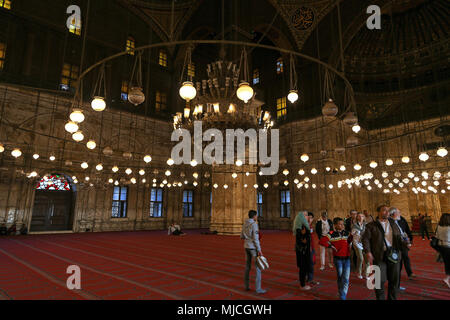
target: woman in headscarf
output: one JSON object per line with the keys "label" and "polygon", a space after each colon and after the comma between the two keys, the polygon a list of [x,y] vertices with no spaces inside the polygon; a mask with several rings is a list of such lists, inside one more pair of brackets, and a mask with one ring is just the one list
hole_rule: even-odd
{"label": "woman in headscarf", "polygon": [[299,269],[299,279],[302,290],[309,290],[312,288],[308,285],[306,285],[306,278],[310,270],[311,266],[310,259],[311,251],[310,247],[311,243],[311,234],[309,224],[305,216],[307,212],[300,211],[297,215],[294,221],[293,229],[293,233],[296,238],[296,244],[295,248],[297,260],[297,265]]}

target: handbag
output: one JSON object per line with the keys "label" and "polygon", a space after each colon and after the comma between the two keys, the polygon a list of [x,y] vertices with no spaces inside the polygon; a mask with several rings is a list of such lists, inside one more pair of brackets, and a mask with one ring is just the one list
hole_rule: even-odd
{"label": "handbag", "polygon": [[269,269],[269,264],[267,260],[264,256],[258,256],[256,260],[257,267],[262,271]]}
{"label": "handbag", "polygon": [[432,237],[430,242],[430,246],[434,249],[438,251],[440,246],[439,245],[439,239],[435,237]]}
{"label": "handbag", "polygon": [[[378,223],[379,227],[382,232],[384,243],[387,249],[385,253],[385,256],[388,263],[394,264],[398,263],[400,259],[399,252],[391,246],[391,247],[388,246],[385,237],[385,233],[380,223]],[[390,223],[389,220],[388,223]]]}

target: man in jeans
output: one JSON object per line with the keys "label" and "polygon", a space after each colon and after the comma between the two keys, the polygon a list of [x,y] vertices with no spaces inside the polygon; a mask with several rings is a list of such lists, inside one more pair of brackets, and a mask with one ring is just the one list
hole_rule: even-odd
{"label": "man in jeans", "polygon": [[[382,205],[377,208],[378,216],[377,220],[367,225],[361,241],[363,245],[363,250],[370,265],[374,265],[380,267],[381,277],[381,287],[375,290],[377,300],[385,300],[384,283],[388,280],[388,300],[396,300],[400,274],[401,257],[401,253],[403,242],[400,230],[394,220],[389,218],[388,206]],[[391,250],[395,250],[398,255],[397,262],[393,262],[392,259],[388,259],[388,255]]]}
{"label": "man in jeans", "polygon": [[257,222],[257,212],[253,210],[249,212],[249,219],[246,220],[243,226],[241,234],[241,239],[245,240],[244,246],[246,253],[246,266],[244,282],[245,282],[245,290],[248,291],[250,290],[249,282],[252,260],[255,260],[256,274],[256,292],[259,294],[263,294],[268,291],[261,289],[261,271],[258,266],[256,262],[256,258],[262,255],[259,239],[259,230]]}
{"label": "man in jeans", "polygon": [[335,218],[333,221],[335,231],[330,231],[326,237],[324,237],[320,240],[320,244],[325,247],[333,249],[334,262],[337,272],[337,280],[339,296],[340,300],[346,300],[346,298],[349,286],[350,270],[350,245],[352,241],[352,235],[346,231],[344,222],[342,218]]}

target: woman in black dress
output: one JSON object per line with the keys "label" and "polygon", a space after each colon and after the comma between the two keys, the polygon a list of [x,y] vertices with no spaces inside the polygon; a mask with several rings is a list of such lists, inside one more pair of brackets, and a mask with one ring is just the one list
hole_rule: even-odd
{"label": "woman in black dress", "polygon": [[308,285],[306,285],[306,278],[310,271],[311,266],[310,259],[311,251],[310,247],[311,243],[311,233],[307,221],[303,212],[299,212],[294,222],[294,226],[293,231],[296,238],[296,244],[295,248],[297,260],[297,265],[299,269],[299,279],[302,290],[309,290],[312,288]]}

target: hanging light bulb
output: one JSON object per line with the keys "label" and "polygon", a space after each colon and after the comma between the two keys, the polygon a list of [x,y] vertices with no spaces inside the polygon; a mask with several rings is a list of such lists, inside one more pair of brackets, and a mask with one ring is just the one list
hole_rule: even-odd
{"label": "hanging light bulb", "polygon": [[197,91],[194,86],[192,82],[188,81],[187,81],[183,83],[181,88],[180,89],[179,93],[182,99],[186,100],[188,102],[192,100],[196,97],[197,93]]}
{"label": "hanging light bulb", "polygon": [[236,162],[236,166],[239,167],[241,167],[243,164],[242,160],[237,160]]}
{"label": "hanging light bulb", "polygon": [[81,165],[82,170],[83,169],[87,169],[89,166],[87,162],[83,162]]}
{"label": "hanging light bulb", "polygon": [[34,154],[33,157],[36,161],[37,160],[40,158],[40,155],[38,154]]}
{"label": "hanging light bulb", "polygon": [[441,157],[443,157],[447,156],[448,152],[446,148],[442,147],[440,147],[437,151],[437,155]]}
{"label": "hanging light bulb", "polygon": [[307,154],[303,154],[300,159],[304,162],[306,163],[309,159],[309,156]]}
{"label": "hanging light bulb", "polygon": [[239,176],[235,173],[233,173],[232,176],[233,179],[235,179]]}
{"label": "hanging light bulb", "polygon": [[190,164],[192,167],[196,167],[198,164],[198,162],[194,159],[193,159]]}
{"label": "hanging light bulb", "polygon": [[326,103],[322,109],[322,114],[326,117],[335,117],[339,111],[338,108],[332,99],[329,99]]}
{"label": "hanging light bulb", "polygon": [[291,90],[288,95],[288,99],[292,104],[296,102],[296,100],[297,102],[299,98],[298,91],[296,90]]}
{"label": "hanging light bulb", "polygon": [[97,172],[98,171],[102,171],[103,169],[103,165],[102,164],[98,164],[96,167]]}
{"label": "hanging light bulb", "polygon": [[401,161],[403,162],[401,163],[409,163],[410,162],[410,158],[407,156],[403,156]]}
{"label": "hanging light bulb", "polygon": [[170,166],[173,166],[175,162],[172,158],[170,158],[167,160],[167,164]]}
{"label": "hanging light bulb", "polygon": [[149,163],[152,161],[152,157],[150,155],[146,155],[144,158],[144,162]]}
{"label": "hanging light bulb", "polygon": [[289,175],[289,171],[290,170],[286,169],[283,171],[283,175],[288,176]]}
{"label": "hanging light bulb", "polygon": [[361,168],[362,168],[360,164],[355,164],[354,169],[357,171],[361,170]]}
{"label": "hanging light bulb", "polygon": [[199,175],[198,173],[194,173],[193,176],[195,179],[198,179]]}
{"label": "hanging light bulb", "polygon": [[382,172],[382,177],[384,178],[386,178],[390,175],[386,172]]}
{"label": "hanging light bulb", "polygon": [[107,181],[111,184],[115,183],[113,182],[115,181],[111,178]]}
{"label": "hanging light bulb", "polygon": [[91,103],[91,106],[94,111],[101,112],[105,110],[106,108],[106,103],[104,98],[103,97],[95,96]]}
{"label": "hanging light bulb", "polygon": [[245,102],[243,103],[248,103],[248,102],[254,95],[254,91],[251,87],[248,82],[241,82],[237,91],[237,97],[241,100]]}
{"label": "hanging light bulb", "polygon": [[75,109],[70,115],[69,117],[71,121],[72,121],[79,124],[80,123],[84,122],[85,118],[85,117],[82,111],[78,109]]}
{"label": "hanging light bulb", "polygon": [[170,175],[171,177],[171,171],[169,170],[168,169],[165,173],[165,175],[169,177]]}
{"label": "hanging light bulb", "polygon": [[116,180],[114,183],[115,186],[118,186],[119,185],[119,181]]}
{"label": "hanging light bulb", "polygon": [[2,145],[4,144],[0,144],[0,153],[3,153],[5,150],[4,146]]}
{"label": "hanging light bulb", "polygon": [[131,175],[132,174],[132,170],[129,168],[128,167],[125,171],[125,172],[127,175]]}
{"label": "hanging light bulb", "polygon": [[378,163],[375,161],[371,161],[370,163],[370,167],[374,169],[378,166]]}
{"label": "hanging light bulb", "polygon": [[144,172],[146,171],[142,169],[139,171],[139,175],[144,176],[146,172]]}
{"label": "hanging light bulb", "polygon": [[79,128],[78,124],[72,121],[70,121],[66,123],[65,128],[66,131],[73,134],[74,133],[78,131],[79,129]]}
{"label": "hanging light bulb", "polygon": [[387,166],[392,166],[394,162],[393,161],[392,159],[387,159],[385,163],[386,163]]}
{"label": "hanging light bulb", "polygon": [[136,184],[137,182],[136,178],[131,178],[130,180],[132,184]]}
{"label": "hanging light bulb", "polygon": [[299,170],[298,174],[299,172],[299,175],[303,176],[305,173],[306,172],[302,169],[300,170]]}
{"label": "hanging light bulb", "polygon": [[231,114],[235,113],[236,111],[236,106],[234,104],[230,104],[229,106],[228,113]]}
{"label": "hanging light bulb", "polygon": [[311,169],[311,173],[314,175],[316,175],[318,171],[316,170],[318,169],[315,168]]}
{"label": "hanging light bulb", "polygon": [[112,169],[113,172],[116,173],[120,170],[119,169],[117,166],[114,166]]}
{"label": "hanging light bulb", "polygon": [[53,155],[52,154],[49,158],[49,160],[53,162],[54,161],[56,160],[56,157]]}
{"label": "hanging light bulb", "polygon": [[195,181],[193,184],[194,187],[197,187],[198,186],[198,182]]}
{"label": "hanging light bulb", "polygon": [[361,127],[357,124],[356,124],[352,127],[352,131],[356,133],[359,133],[361,131]]}
{"label": "hanging light bulb", "polygon": [[80,131],[75,132],[72,136],[73,140],[77,142],[80,142],[84,140],[84,136],[82,132]]}
{"label": "hanging light bulb", "polygon": [[88,141],[86,145],[88,149],[93,150],[97,147],[95,146],[97,146],[95,141],[91,140],[89,141]]}
{"label": "hanging light bulb", "polygon": [[20,149],[16,148],[17,149],[14,149],[11,153],[12,156],[17,159],[17,158],[21,157],[22,153]]}
{"label": "hanging light bulb", "polygon": [[419,159],[424,162],[428,160],[429,159],[429,155],[425,152],[423,152],[419,155]]}

